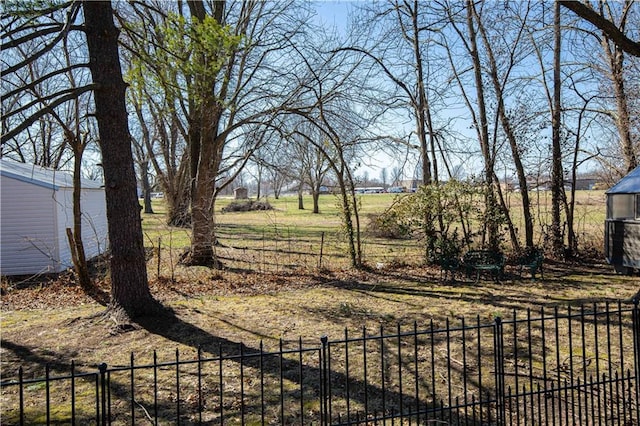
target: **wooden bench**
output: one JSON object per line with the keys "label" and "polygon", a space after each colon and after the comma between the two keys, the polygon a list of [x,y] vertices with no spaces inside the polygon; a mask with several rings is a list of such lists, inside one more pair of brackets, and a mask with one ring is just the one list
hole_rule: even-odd
{"label": "wooden bench", "polygon": [[536,273],[539,271],[542,278],[544,279],[543,270],[544,254],[540,249],[533,247],[529,247],[524,249],[522,253],[516,258],[516,264],[519,269],[519,275],[522,276],[522,269],[527,268],[531,275],[531,279],[535,280]]}
{"label": "wooden bench", "polygon": [[487,250],[470,250],[463,256],[462,263],[467,276],[467,277],[471,277],[472,273],[475,273],[476,279],[478,283],[481,273],[490,273],[495,281],[498,282],[500,278],[502,278],[504,271],[505,259],[503,253]]}

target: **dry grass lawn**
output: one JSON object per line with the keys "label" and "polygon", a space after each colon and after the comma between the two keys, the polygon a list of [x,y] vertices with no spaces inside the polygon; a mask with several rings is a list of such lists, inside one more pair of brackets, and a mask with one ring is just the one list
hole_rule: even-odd
{"label": "dry grass lawn", "polygon": [[473,320],[478,316],[489,324],[495,316],[510,317],[515,310],[522,314],[527,309],[535,310],[628,300],[640,290],[638,278],[615,275],[607,265],[548,264],[545,271],[545,278],[534,281],[514,275],[498,283],[486,280],[475,283],[470,280],[441,281],[438,270],[431,268],[395,268],[364,272],[338,272],[304,276],[267,274],[258,278],[231,271],[222,271],[210,282],[188,284],[154,280],[151,288],[156,297],[173,310],[178,321],[153,324],[154,319],[132,332],[110,334],[110,324],[99,315],[104,309],[104,299],[88,297],[71,282],[56,281],[24,289],[8,291],[2,298],[2,380],[12,378],[21,364],[31,376],[41,376],[47,362],[62,371],[74,359],[78,368],[89,371],[103,361],[111,366],[128,364],[131,351],[138,360],[150,360],[155,349],[160,359],[171,360],[178,349],[183,359],[194,357],[199,346],[214,354],[219,344],[243,344],[257,350],[261,341],[267,350],[276,349],[281,338],[285,345],[296,345],[299,338],[310,345],[317,345],[321,336],[337,339],[344,335],[344,329],[357,333],[364,327],[374,332],[382,326],[392,332],[397,325],[426,327],[431,319],[438,326],[443,326],[446,319],[466,318]]}
{"label": "dry grass lawn", "polygon": [[[150,360],[155,349],[160,359],[172,360],[177,349],[183,358],[194,357],[198,347],[215,353],[218,344],[236,345],[242,342],[249,348],[258,348],[262,341],[266,350],[277,348],[281,339],[285,346],[297,344],[299,337],[306,344],[317,345],[321,336],[342,337],[345,329],[355,332],[400,326],[426,326],[432,319],[437,326],[460,317],[490,321],[497,316],[510,317],[514,311],[630,300],[640,289],[639,278],[615,275],[610,266],[600,263],[545,263],[544,279],[531,280],[528,276],[520,277],[515,269],[508,269],[506,278],[499,283],[488,280],[477,282],[459,276],[456,281],[443,281],[437,268],[423,266],[409,260],[408,249],[419,255],[419,245],[409,241],[393,247],[381,245],[378,253],[386,260],[367,271],[352,271],[333,260],[327,260],[332,267],[317,268],[316,257],[303,261],[286,249],[295,241],[303,240],[314,257],[318,252],[317,232],[336,235],[336,215],[334,202],[328,197],[322,207],[323,215],[314,217],[307,211],[299,212],[292,198],[275,202],[276,211],[257,214],[218,215],[218,223],[223,231],[220,239],[228,268],[221,271],[181,267],[176,260],[188,231],[173,229],[169,235],[161,224],[161,215],[145,215],[145,234],[150,246],[162,245],[161,260],[154,255],[148,262],[152,293],[176,314],[172,320],[150,319],[129,333],[110,334],[111,324],[100,315],[108,297],[108,279],[97,280],[98,291],[90,296],[82,293],[69,275],[21,283],[3,279],[2,314],[2,379],[12,379],[21,364],[29,376],[42,376],[46,363],[63,372],[74,359],[78,369],[88,371],[104,361],[110,366],[127,365],[133,351],[139,361]],[[602,218],[602,196],[590,194],[598,208],[592,214]],[[278,229],[279,248],[273,246],[274,239],[265,239],[266,231]],[[382,205],[392,200],[389,194],[375,200]],[[272,249],[269,255],[259,254],[268,244]],[[364,210],[380,209],[378,205]],[[251,231],[255,239],[247,238]]]}

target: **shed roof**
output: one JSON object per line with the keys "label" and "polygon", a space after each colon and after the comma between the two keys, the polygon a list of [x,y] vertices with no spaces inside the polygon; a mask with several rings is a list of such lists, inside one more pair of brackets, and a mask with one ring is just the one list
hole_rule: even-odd
{"label": "shed roof", "polygon": [[605,194],[625,194],[640,193],[640,166],[638,166],[609,189]]}
{"label": "shed roof", "polygon": [[[39,186],[55,190],[62,188],[73,188],[73,175],[68,172],[46,168],[36,165],[16,162],[8,159],[0,158],[0,175],[8,177]],[[81,179],[81,184],[84,189],[99,189],[103,187],[102,182],[86,179]]]}

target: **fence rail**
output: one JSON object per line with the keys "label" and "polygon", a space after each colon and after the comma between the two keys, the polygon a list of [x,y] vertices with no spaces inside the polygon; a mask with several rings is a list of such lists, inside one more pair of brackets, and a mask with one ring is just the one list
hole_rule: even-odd
{"label": "fence rail", "polygon": [[235,350],[220,346],[217,353],[198,352],[196,359],[182,360],[178,351],[172,361],[159,362],[155,353],[151,364],[137,364],[133,353],[129,365],[115,368],[102,363],[95,371],[78,371],[73,362],[67,375],[53,377],[47,365],[43,378],[27,379],[21,367],[16,378],[1,382],[2,424],[189,424],[386,425],[460,424],[465,425],[640,425],[640,313],[637,299],[632,304],[620,303],[539,312],[513,313],[512,318],[483,323],[479,317],[470,323],[464,319],[448,320],[444,327],[436,328],[432,321],[426,328],[398,326],[393,332],[365,330],[333,340],[323,337],[316,347],[304,347],[301,340],[290,346],[281,341],[277,350],[249,349],[240,344]]}

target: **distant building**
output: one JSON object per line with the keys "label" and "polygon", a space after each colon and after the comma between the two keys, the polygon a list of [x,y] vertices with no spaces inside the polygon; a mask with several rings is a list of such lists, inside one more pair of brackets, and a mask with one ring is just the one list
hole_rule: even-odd
{"label": "distant building", "polygon": [[404,188],[406,192],[415,192],[419,186],[423,184],[421,179],[410,179],[408,180],[403,180],[398,182],[396,186],[402,187]]}
{"label": "distant building", "polygon": [[234,198],[237,200],[244,200],[248,199],[248,189],[244,187],[234,188]]}
{"label": "distant building", "polygon": [[[591,190],[595,189],[599,181],[597,178],[577,178],[575,182],[575,190]],[[571,180],[565,180],[565,186],[570,187],[572,182]]]}

